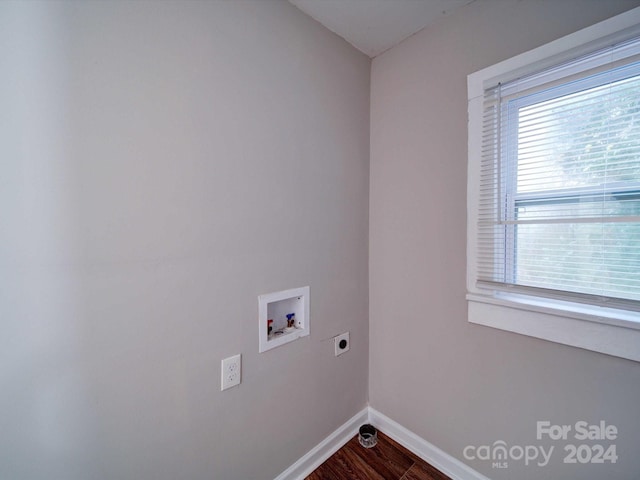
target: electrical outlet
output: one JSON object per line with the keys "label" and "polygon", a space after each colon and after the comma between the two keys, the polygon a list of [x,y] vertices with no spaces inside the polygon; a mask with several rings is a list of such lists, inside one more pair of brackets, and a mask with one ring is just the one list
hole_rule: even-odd
{"label": "electrical outlet", "polygon": [[241,384],[241,354],[240,354],[223,359],[221,365],[221,389],[222,391],[237,385]]}
{"label": "electrical outlet", "polygon": [[348,351],[350,347],[350,343],[349,332],[344,333],[334,337],[334,342],[335,356],[338,356]]}

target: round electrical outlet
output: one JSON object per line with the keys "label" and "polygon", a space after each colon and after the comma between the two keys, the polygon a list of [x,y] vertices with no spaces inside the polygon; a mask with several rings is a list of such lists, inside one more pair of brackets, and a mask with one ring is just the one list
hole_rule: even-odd
{"label": "round electrical outlet", "polygon": [[334,342],[335,356],[338,356],[346,352],[350,349],[350,345],[349,332],[344,333],[334,337]]}

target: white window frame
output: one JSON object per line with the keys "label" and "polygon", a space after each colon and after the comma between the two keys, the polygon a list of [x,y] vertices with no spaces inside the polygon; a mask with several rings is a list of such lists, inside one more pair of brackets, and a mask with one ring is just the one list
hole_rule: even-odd
{"label": "white window frame", "polygon": [[640,35],[640,11],[639,7],[520,55],[472,74],[468,76],[468,110],[469,114],[467,212],[467,293],[469,322],[607,354],[640,362],[640,313],[631,311],[523,295],[487,291],[476,286],[478,263],[477,259],[478,217],[482,132],[483,98],[485,89],[501,82],[507,82],[611,45]]}

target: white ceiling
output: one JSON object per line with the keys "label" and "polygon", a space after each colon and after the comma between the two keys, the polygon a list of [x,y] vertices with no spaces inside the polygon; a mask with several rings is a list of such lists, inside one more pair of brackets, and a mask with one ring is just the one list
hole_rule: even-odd
{"label": "white ceiling", "polygon": [[370,57],[374,57],[395,45],[420,30],[440,17],[449,13],[453,10],[468,4],[475,0],[290,0],[288,1],[329,29],[343,38]]}

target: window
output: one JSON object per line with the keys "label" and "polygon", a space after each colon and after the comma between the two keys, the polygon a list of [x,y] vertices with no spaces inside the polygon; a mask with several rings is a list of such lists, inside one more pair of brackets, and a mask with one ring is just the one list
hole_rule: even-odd
{"label": "window", "polygon": [[[522,82],[531,83],[527,78],[488,89],[484,100],[483,159],[481,175],[481,211],[479,219],[480,285],[537,295],[637,309],[640,305],[640,64],[636,62],[550,87],[544,82],[556,69],[537,76],[534,92],[529,84],[524,93],[518,87]],[[599,55],[601,62],[607,62],[612,54],[607,50]],[[631,46],[640,51],[640,41],[634,41]]]}
{"label": "window", "polygon": [[469,257],[468,280],[470,321],[638,360],[640,356],[640,41],[627,26],[637,24],[640,13],[637,9],[469,77]]}

